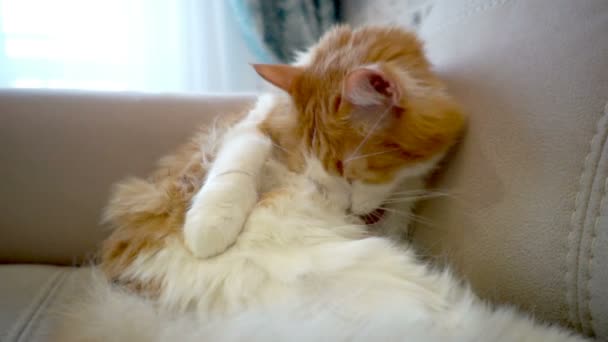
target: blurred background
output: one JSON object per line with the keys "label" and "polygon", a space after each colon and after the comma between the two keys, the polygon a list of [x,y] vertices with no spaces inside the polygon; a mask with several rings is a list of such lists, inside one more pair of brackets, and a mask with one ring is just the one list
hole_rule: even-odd
{"label": "blurred background", "polygon": [[226,0],[0,0],[0,88],[40,88],[159,92],[254,92],[262,89],[263,84],[248,64],[254,62],[290,62],[295,51],[304,49],[316,41],[323,32],[336,23],[346,22],[355,26],[368,23],[390,23],[392,18],[398,19],[400,25],[416,27],[432,8],[431,1],[421,0]]}

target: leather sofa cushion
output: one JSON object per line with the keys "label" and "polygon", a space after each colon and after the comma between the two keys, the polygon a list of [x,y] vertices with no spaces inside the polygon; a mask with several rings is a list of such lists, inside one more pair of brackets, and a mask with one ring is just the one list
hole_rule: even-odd
{"label": "leather sofa cushion", "polygon": [[93,278],[91,270],[87,268],[82,268],[32,265],[15,265],[0,265],[0,310],[0,340],[8,342],[45,342],[49,340],[49,336],[54,326],[55,319],[71,298],[85,290]]}
{"label": "leather sofa cushion", "polygon": [[517,0],[456,0],[435,2],[421,29],[429,55],[438,72],[445,78],[452,93],[461,100],[470,116],[470,126],[463,142],[436,187],[452,193],[453,197],[429,202],[421,214],[433,221],[431,226],[418,225],[414,235],[415,242],[428,254],[439,260],[449,260],[484,298],[515,305],[534,313],[537,317],[570,325],[588,334],[608,339],[608,278],[606,202],[605,182],[608,172],[606,141],[608,133],[604,110],[608,97],[608,2],[603,0],[572,1],[568,0],[535,1]]}

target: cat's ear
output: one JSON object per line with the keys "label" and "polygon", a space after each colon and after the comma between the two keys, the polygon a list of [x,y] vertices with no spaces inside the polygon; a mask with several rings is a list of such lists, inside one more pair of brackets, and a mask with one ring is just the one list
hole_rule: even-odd
{"label": "cat's ear", "polygon": [[345,81],[343,91],[343,95],[345,99],[354,105],[366,107],[373,106],[397,106],[401,97],[402,91],[399,83],[393,76],[376,66],[369,66],[355,69],[348,74]]}
{"label": "cat's ear", "polygon": [[289,65],[283,64],[252,64],[252,65],[258,74],[267,81],[289,93],[291,92],[294,80],[301,75],[303,70],[301,68]]}

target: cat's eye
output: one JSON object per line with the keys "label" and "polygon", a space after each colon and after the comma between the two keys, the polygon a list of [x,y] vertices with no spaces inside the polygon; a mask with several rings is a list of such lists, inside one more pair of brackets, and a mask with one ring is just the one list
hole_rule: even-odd
{"label": "cat's eye", "polygon": [[334,100],[334,111],[338,111],[339,107],[340,107],[341,101],[342,99],[340,95],[338,95]]}

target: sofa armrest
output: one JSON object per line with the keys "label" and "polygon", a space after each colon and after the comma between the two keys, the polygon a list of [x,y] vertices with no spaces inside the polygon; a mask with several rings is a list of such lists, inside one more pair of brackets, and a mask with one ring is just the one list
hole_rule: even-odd
{"label": "sofa armrest", "polygon": [[156,160],[186,140],[197,128],[217,115],[244,110],[253,102],[254,95],[177,96],[132,94],[128,93],[105,93],[2,90],[0,96],[0,178],[3,182],[0,193],[0,262],[17,262],[66,264],[80,262],[92,254],[107,233],[99,225],[100,214],[108,196],[111,184],[127,176],[143,176],[151,170]]}

